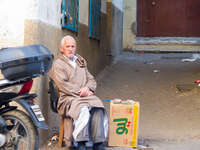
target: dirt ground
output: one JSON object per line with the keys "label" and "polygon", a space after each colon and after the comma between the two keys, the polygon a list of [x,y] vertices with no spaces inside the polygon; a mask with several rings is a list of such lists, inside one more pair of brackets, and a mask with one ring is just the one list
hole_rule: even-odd
{"label": "dirt ground", "polygon": [[[192,57],[192,54],[164,54],[124,53],[123,55],[119,56],[113,65],[106,70],[103,77],[98,84],[97,95],[103,99],[111,99],[115,98],[128,99],[134,99],[140,102],[140,111],[139,134],[140,144],[144,145],[148,145],[152,147],[156,150],[199,150],[200,144],[200,91],[197,85],[194,85],[194,81],[200,78],[200,59],[191,62],[182,60],[189,58],[199,58],[197,57]],[[107,110],[109,110],[109,103],[105,103]],[[177,89],[178,86],[180,90]]]}
{"label": "dirt ground", "polygon": [[[200,144],[200,91],[198,86],[194,85],[194,81],[200,79],[200,59],[195,60],[197,61],[185,62],[181,60],[192,57],[192,54],[160,54],[128,53],[124,53],[117,58],[112,65],[108,67],[101,73],[97,76],[98,82],[98,86],[96,94],[98,96],[103,100],[117,98],[124,99],[133,99],[140,102],[139,140],[139,144],[152,147],[156,150],[199,150]],[[107,110],[109,113],[109,103],[104,101]],[[176,88],[179,87],[179,90]]]}

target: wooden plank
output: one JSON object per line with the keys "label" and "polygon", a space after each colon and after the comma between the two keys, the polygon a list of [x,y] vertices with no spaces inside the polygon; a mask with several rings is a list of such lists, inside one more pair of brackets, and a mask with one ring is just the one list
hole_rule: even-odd
{"label": "wooden plank", "polygon": [[59,136],[58,143],[58,147],[61,148],[62,146],[63,139],[64,133],[64,119],[65,118],[61,117],[60,125]]}

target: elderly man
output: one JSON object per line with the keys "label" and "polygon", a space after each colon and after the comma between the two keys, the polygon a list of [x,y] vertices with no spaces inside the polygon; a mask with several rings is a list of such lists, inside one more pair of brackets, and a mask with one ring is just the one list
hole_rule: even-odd
{"label": "elderly man", "polygon": [[64,139],[67,146],[71,146],[71,140],[78,142],[78,149],[81,150],[86,148],[84,144],[88,141],[93,141],[93,150],[101,150],[103,143],[106,139],[108,127],[107,116],[103,105],[101,100],[97,96],[93,95],[96,88],[96,83],[93,76],[88,72],[86,60],[76,53],[76,43],[75,39],[71,36],[65,36],[61,41],[60,49],[61,55],[58,59],[54,62],[50,71],[50,77],[53,79],[59,90],[60,95],[58,105],[58,110],[59,114],[65,116],[64,125]]}

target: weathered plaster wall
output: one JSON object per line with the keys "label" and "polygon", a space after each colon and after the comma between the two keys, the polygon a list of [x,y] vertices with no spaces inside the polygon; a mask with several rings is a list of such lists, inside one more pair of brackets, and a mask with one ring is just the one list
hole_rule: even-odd
{"label": "weathered plaster wall", "polygon": [[136,34],[136,8],[137,0],[124,0],[124,10],[123,27],[123,48],[124,50],[128,50],[132,49],[133,46],[135,42]]}
{"label": "weathered plaster wall", "polygon": [[114,57],[120,54],[122,50],[123,33],[123,14],[124,16],[123,7],[123,0],[113,0],[112,3],[112,39],[111,50],[112,54]]}
{"label": "weathered plaster wall", "polygon": [[83,0],[85,1],[81,0],[79,2],[79,12],[82,12],[80,13],[79,14],[79,22],[82,24],[88,25],[89,19],[88,21],[89,17],[88,18],[89,14],[89,0]]}
{"label": "weathered plaster wall", "polygon": [[[39,20],[31,20],[26,19],[25,21],[24,36],[24,43],[25,45],[34,44],[42,44],[46,46],[48,48],[54,53],[55,57],[58,55],[58,51],[59,39],[61,39],[61,32],[59,28],[43,22]],[[59,119],[58,115],[52,112],[49,106],[48,91],[48,79],[45,75],[44,77],[41,77],[34,80],[34,84],[32,90],[32,92],[36,92],[38,95],[38,103],[39,103],[44,116],[49,127],[49,131],[45,131],[41,130],[40,133],[40,143],[41,145],[46,142],[47,137],[51,135],[55,126],[59,125]]]}
{"label": "weathered plaster wall", "polygon": [[24,0],[12,1],[14,0],[1,0],[0,3],[0,48],[7,47],[23,45],[24,24],[23,19],[24,21],[25,11],[25,7],[23,6],[24,2]]}
{"label": "weathered plaster wall", "polygon": [[37,17],[43,22],[47,24],[49,24],[56,27],[61,28],[60,24],[61,12],[61,0],[48,0],[42,1],[44,0],[38,0],[38,12]]}

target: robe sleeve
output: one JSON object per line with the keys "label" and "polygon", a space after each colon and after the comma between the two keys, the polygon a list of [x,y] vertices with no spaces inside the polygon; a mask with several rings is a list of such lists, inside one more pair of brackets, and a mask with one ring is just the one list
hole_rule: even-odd
{"label": "robe sleeve", "polygon": [[96,82],[93,76],[92,74],[91,76],[91,74],[88,70],[86,66],[86,71],[87,81],[86,85],[90,90],[94,92],[96,90],[96,86],[97,86]]}
{"label": "robe sleeve", "polygon": [[54,63],[50,71],[50,77],[53,79],[56,84],[56,85],[59,89],[59,91],[61,91],[66,94],[69,95],[75,95],[73,94],[79,95],[78,92],[80,89],[81,88],[76,85],[68,81],[67,75],[65,70],[64,69],[60,64]]}

